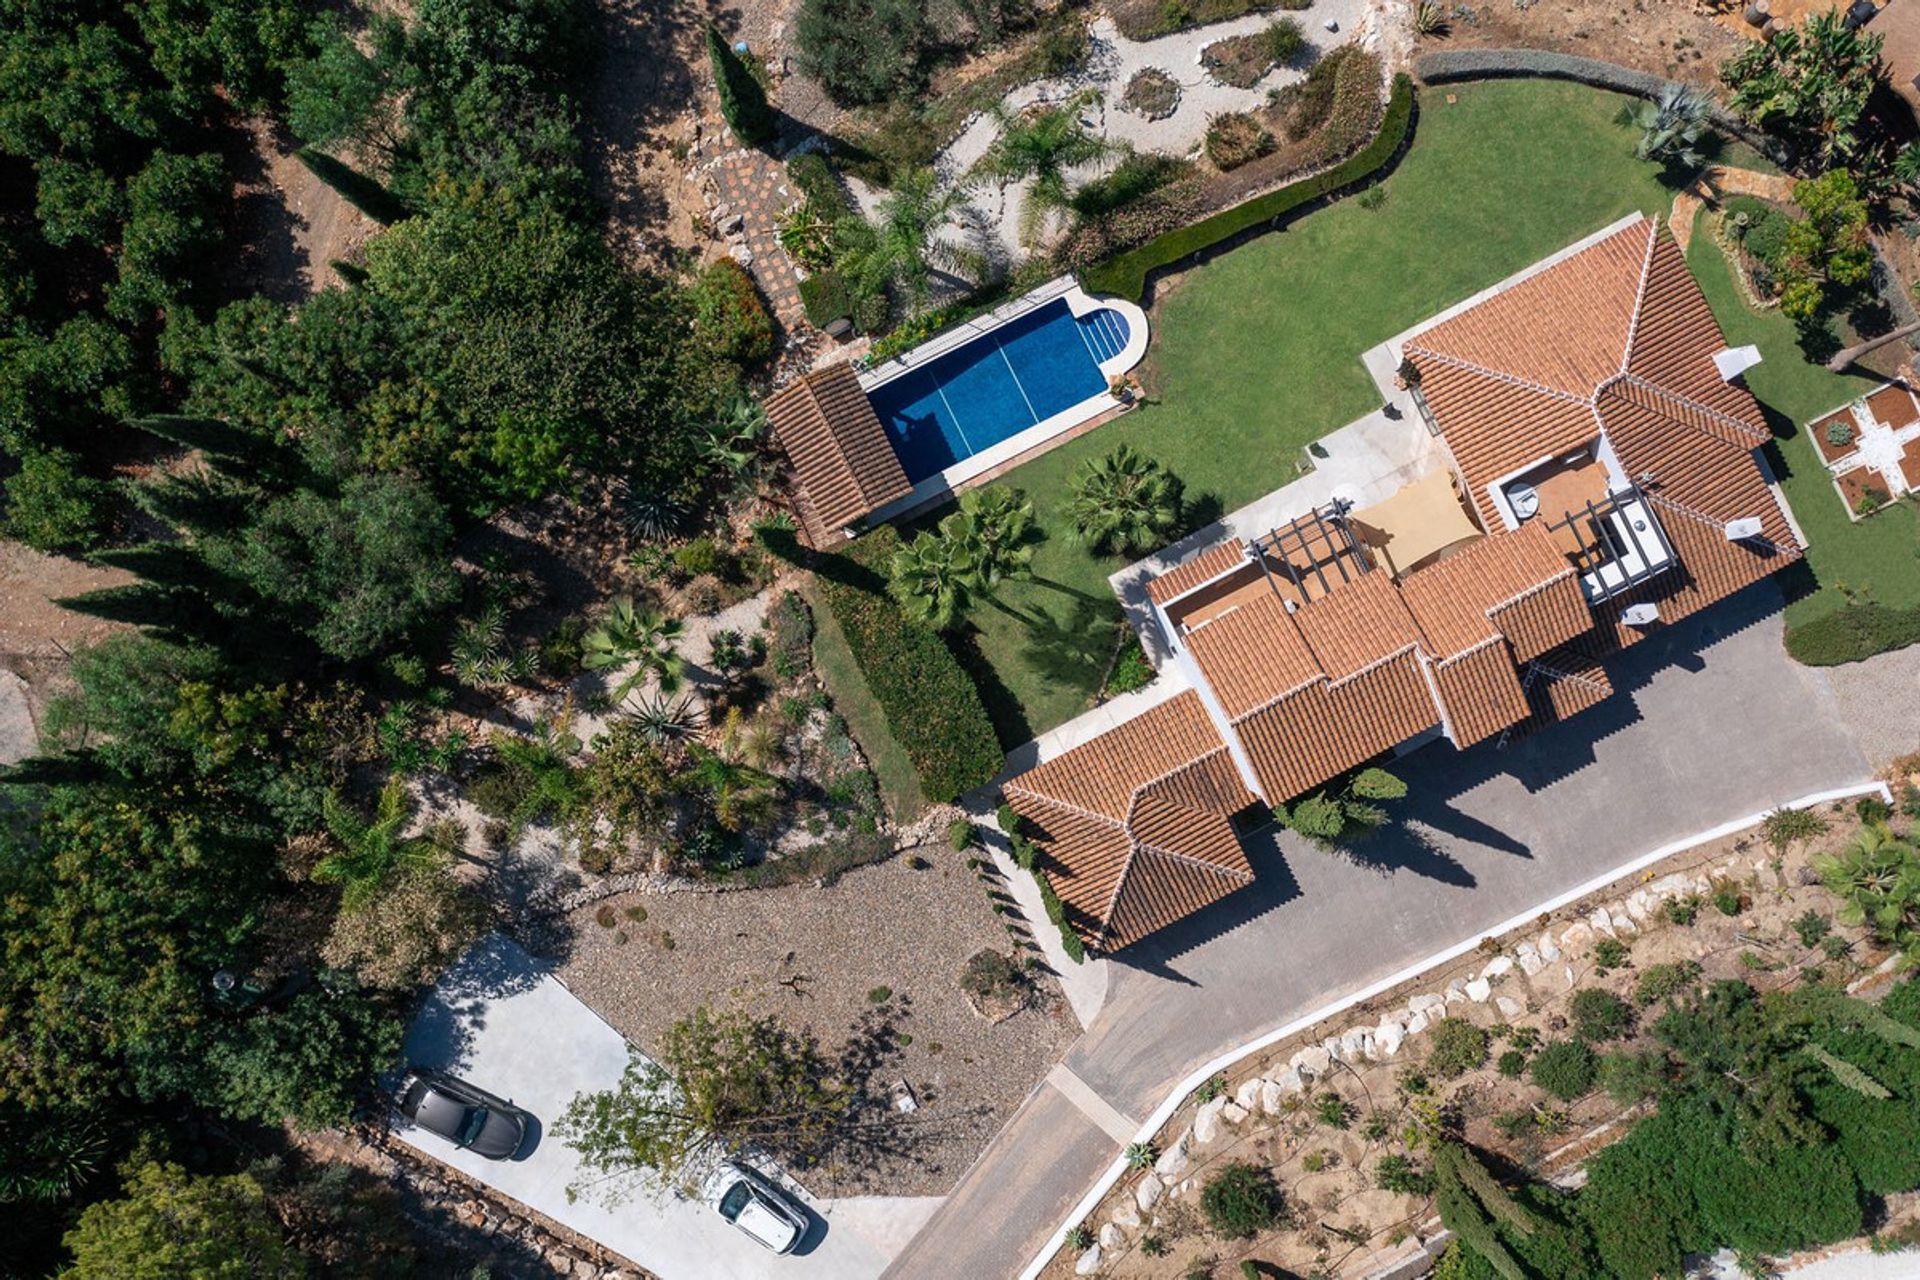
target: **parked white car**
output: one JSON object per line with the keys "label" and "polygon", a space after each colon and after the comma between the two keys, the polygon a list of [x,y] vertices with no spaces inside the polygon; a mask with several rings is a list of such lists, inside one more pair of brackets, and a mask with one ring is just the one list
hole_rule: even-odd
{"label": "parked white car", "polygon": [[722,1162],[703,1184],[701,1199],[721,1216],[762,1245],[782,1255],[796,1248],[806,1233],[810,1221],[807,1211],[780,1187],[754,1169],[735,1161]]}

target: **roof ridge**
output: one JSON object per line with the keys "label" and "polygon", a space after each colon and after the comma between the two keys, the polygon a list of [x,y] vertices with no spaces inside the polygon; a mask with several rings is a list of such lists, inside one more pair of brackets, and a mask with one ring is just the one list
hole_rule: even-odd
{"label": "roof ridge", "polygon": [[[1618,376],[1626,376],[1632,359],[1659,237],[1658,214],[1647,218],[1650,229],[1645,249],[1619,370]],[[1594,398],[1597,402],[1601,388],[1607,384],[1604,380],[1600,387],[1596,387]]]}
{"label": "roof ridge", "polygon": [[[1127,814],[1122,824],[1130,831],[1133,813],[1146,790],[1168,780],[1175,775],[1229,749],[1223,738],[1219,745],[1190,760],[1170,768],[1138,784],[1129,796]],[[1209,719],[1209,728],[1214,727]]]}
{"label": "roof ridge", "polygon": [[1410,652],[1424,652],[1421,640],[1416,639],[1392,651],[1337,679],[1327,677],[1329,691],[1342,686],[1377,668],[1395,660]]}
{"label": "roof ridge", "polygon": [[1115,819],[1108,815],[1085,807],[1079,804],[1036,789],[1030,786],[1019,786],[1010,781],[1002,790],[1017,792],[1095,820],[1123,831],[1128,832],[1127,819]]}
{"label": "roof ridge", "polygon": [[1611,695],[1612,686],[1574,672],[1568,672],[1532,659],[1529,663],[1529,679],[1523,689],[1530,687],[1532,674],[1537,671],[1551,679],[1556,679],[1583,685],[1591,689]]}
{"label": "roof ridge", "polygon": [[1430,652],[1424,652],[1422,656],[1437,669],[1444,668],[1475,654],[1488,647],[1507,641],[1507,637],[1496,628],[1494,635],[1485,638],[1477,643],[1444,658],[1438,657]]}
{"label": "roof ridge", "polygon": [[[1703,525],[1724,531],[1729,521],[1716,518],[1707,513],[1658,494],[1646,493],[1647,497],[1657,505]],[[1760,535],[1739,540],[1762,543],[1774,554],[1788,554],[1787,550],[1771,539]]]}
{"label": "roof ridge", "polygon": [[1535,392],[1566,403],[1585,405],[1591,408],[1594,403],[1592,396],[1582,396],[1555,388],[1506,372],[1492,369],[1473,361],[1431,349],[1415,342],[1408,344],[1404,351],[1413,352],[1467,371],[1477,373],[1508,385]]}
{"label": "roof ridge", "polygon": [[1244,872],[1186,854],[1181,853],[1147,841],[1136,841],[1137,850],[1152,852],[1162,856],[1231,878],[1241,883],[1251,883],[1254,877],[1251,871]]}
{"label": "roof ridge", "polygon": [[[1623,382],[1645,390],[1687,407],[1734,429],[1745,436],[1755,434],[1758,429],[1735,416],[1713,408],[1689,396],[1653,381],[1643,375],[1624,372],[1606,381],[1601,390]],[[1597,403],[1600,389],[1596,389],[1596,413],[1598,413]]]}

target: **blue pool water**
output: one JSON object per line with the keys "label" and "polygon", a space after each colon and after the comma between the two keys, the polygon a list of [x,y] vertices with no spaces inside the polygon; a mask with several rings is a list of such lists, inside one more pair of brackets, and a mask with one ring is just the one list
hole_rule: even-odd
{"label": "blue pool water", "polygon": [[1104,391],[1108,383],[1098,364],[1121,351],[1129,337],[1127,319],[1106,307],[1075,318],[1064,299],[1057,299],[867,392],[874,411],[888,433],[909,481],[915,483]]}

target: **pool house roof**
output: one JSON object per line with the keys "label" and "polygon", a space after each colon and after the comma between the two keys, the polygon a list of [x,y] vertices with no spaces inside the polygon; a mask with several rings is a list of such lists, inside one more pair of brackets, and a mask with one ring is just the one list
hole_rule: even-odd
{"label": "pool house roof", "polygon": [[805,375],[777,391],[765,402],[769,421],[790,465],[797,508],[810,542],[817,547],[835,541],[841,531],[877,509],[907,495],[912,487],[850,363],[841,362]]}
{"label": "pool house roof", "polygon": [[[1431,485],[1420,506],[1431,514],[1435,493],[1456,503],[1431,539],[1437,550],[1397,565],[1368,544],[1368,530],[1341,502],[1310,512],[1258,539],[1222,541],[1152,579],[1145,589],[1174,666],[1193,687],[1176,698],[1186,731],[1172,743],[1147,712],[1011,781],[1008,800],[1031,823],[1071,922],[1090,945],[1113,951],[1188,899],[1166,892],[1119,930],[1101,892],[1118,892],[1142,819],[1131,802],[1147,777],[1180,773],[1202,759],[1232,770],[1244,795],[1269,805],[1288,802],[1390,751],[1441,735],[1460,748],[1545,726],[1603,701],[1613,692],[1602,661],[1656,624],[1678,620],[1766,576],[1799,556],[1799,541],[1755,451],[1769,436],[1758,405],[1740,383],[1722,378],[1712,359],[1726,344],[1676,246],[1651,220],[1636,217],[1495,289],[1404,340],[1425,411],[1451,454],[1455,493]],[[1126,805],[1107,803],[1096,820],[1067,820],[1096,808],[1071,799],[1093,780],[1113,777],[1112,752],[1122,743],[1132,760]],[[1223,884],[1216,852],[1203,883]]]}

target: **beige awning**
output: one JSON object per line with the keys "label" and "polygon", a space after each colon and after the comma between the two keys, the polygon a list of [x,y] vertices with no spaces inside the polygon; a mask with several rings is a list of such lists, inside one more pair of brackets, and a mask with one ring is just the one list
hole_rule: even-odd
{"label": "beige awning", "polygon": [[1398,579],[1451,547],[1481,536],[1456,492],[1451,474],[1442,468],[1406,486],[1377,504],[1351,513],[1349,519],[1356,535]]}

